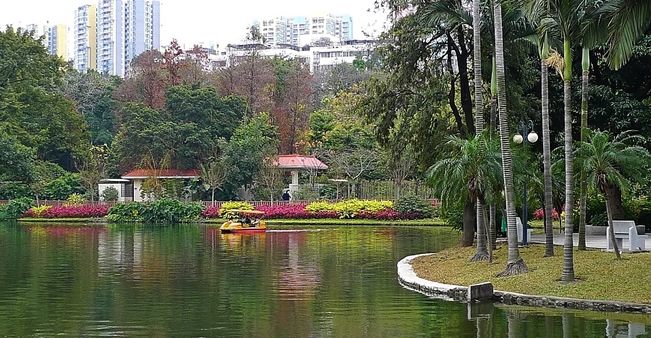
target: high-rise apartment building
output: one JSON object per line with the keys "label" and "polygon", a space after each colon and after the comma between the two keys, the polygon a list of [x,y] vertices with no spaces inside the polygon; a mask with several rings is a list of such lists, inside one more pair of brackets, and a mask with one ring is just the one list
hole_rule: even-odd
{"label": "high-rise apartment building", "polygon": [[156,0],[152,1],[144,0],[98,0],[97,6],[87,5],[79,7],[75,14],[75,67],[80,71],[95,69],[99,72],[122,76],[126,74],[132,59],[147,50],[160,48],[160,2]]}
{"label": "high-rise apartment building", "polygon": [[125,2],[121,0],[99,0],[97,7],[96,43],[97,49],[96,64],[97,62],[97,72],[123,76],[125,69],[124,53],[125,13]]}
{"label": "high-rise apartment building", "polygon": [[74,59],[74,68],[80,72],[84,72],[90,69],[96,69],[96,55],[97,51],[96,44],[96,7],[93,5],[85,5],[77,8],[75,12],[73,41]]}
{"label": "high-rise apartment building", "polygon": [[126,2],[125,7],[124,41],[125,45],[124,50],[125,54],[124,61],[124,71],[128,70],[132,59],[145,51],[153,49],[157,50],[160,49],[160,1],[132,0]]}
{"label": "high-rise apartment building", "polygon": [[68,33],[68,27],[62,23],[57,25],[49,26],[45,33],[48,51],[52,55],[57,55],[67,61],[68,55],[67,45]]}
{"label": "high-rise apartment building", "polygon": [[324,15],[315,15],[307,17],[280,17],[253,22],[259,28],[261,33],[265,38],[265,44],[270,45],[285,44],[296,45],[303,44],[300,37],[310,36],[331,38],[340,42],[353,39],[353,24],[352,17],[345,15],[337,16],[330,14]]}

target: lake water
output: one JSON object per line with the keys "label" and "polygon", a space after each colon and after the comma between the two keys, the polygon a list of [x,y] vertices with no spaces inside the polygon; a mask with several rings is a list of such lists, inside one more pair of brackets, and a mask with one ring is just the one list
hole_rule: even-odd
{"label": "lake water", "polygon": [[200,336],[223,337],[611,337],[650,337],[651,316],[522,308],[488,304],[470,308],[465,304],[429,298],[401,287],[397,280],[396,263],[407,255],[440,250],[457,244],[460,236],[452,229],[440,227],[338,227],[313,225],[298,229],[285,229],[254,235],[220,234],[217,229],[200,225],[183,225],[163,227],[125,225],[87,226],[28,225],[0,222],[0,336]]}

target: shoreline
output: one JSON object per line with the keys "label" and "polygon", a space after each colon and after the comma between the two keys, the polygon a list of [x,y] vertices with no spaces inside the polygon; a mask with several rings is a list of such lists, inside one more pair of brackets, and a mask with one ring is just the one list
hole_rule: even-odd
{"label": "shoreline", "polygon": [[[538,295],[530,295],[506,291],[494,290],[492,298],[485,300],[511,305],[532,306],[536,307],[559,308],[608,312],[618,312],[651,314],[651,304],[642,304],[616,301],[594,300]],[[411,264],[411,260],[418,257],[432,255],[432,253],[421,254],[408,256],[400,260],[397,264],[398,281],[404,287],[412,291],[415,291],[430,297],[452,301],[468,303],[468,286],[446,284],[428,280],[418,277]]]}

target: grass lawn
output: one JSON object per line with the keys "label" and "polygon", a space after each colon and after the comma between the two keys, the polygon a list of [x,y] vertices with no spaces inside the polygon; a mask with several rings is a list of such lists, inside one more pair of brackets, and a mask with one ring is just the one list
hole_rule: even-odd
{"label": "grass lawn", "polygon": [[[388,225],[413,226],[442,226],[446,224],[439,218],[429,218],[431,219],[407,220],[389,221],[381,220],[359,219],[275,219],[265,220],[267,225],[272,227],[275,225],[281,226],[292,225],[309,225],[313,224],[324,225],[380,225],[384,226]],[[201,222],[212,224],[216,223],[220,225],[227,220],[224,219],[208,219]]]}
{"label": "grass lawn", "polygon": [[411,263],[418,276],[431,281],[464,286],[487,281],[491,282],[496,290],[535,295],[554,296],[593,300],[607,300],[651,304],[651,294],[648,289],[651,284],[651,274],[648,269],[651,265],[651,253],[622,254],[622,260],[617,261],[614,254],[595,249],[584,251],[574,250],[575,283],[565,284],[559,282],[562,272],[563,248],[559,246],[555,247],[555,256],[543,258],[544,245],[533,245],[527,248],[520,248],[520,253],[531,272],[522,275],[500,278],[494,277],[506,267],[507,247],[505,243],[498,243],[498,248],[494,252],[495,257],[492,265],[485,262],[469,262],[475,251],[474,247],[448,249],[434,254],[415,258]]}

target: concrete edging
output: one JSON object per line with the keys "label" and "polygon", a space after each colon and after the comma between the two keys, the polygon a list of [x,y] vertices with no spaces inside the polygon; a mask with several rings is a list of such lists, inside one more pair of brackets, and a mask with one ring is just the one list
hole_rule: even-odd
{"label": "concrete edging", "polygon": [[[500,302],[509,305],[517,305],[541,307],[560,308],[614,312],[641,313],[651,314],[651,304],[640,304],[614,301],[588,300],[548,296],[542,296],[530,295],[494,290],[492,301]],[[462,286],[439,283],[423,279],[417,276],[410,263],[411,260],[417,257],[432,254],[420,254],[405,257],[397,263],[398,278],[401,285],[409,289],[431,297],[453,301],[467,302],[468,287]]]}

